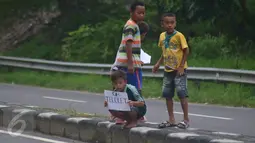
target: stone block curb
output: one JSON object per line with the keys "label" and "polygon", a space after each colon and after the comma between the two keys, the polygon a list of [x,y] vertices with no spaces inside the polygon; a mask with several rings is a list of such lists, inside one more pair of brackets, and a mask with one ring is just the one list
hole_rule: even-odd
{"label": "stone block curb", "polygon": [[239,143],[255,143],[255,137],[235,134],[201,130],[197,129],[190,129],[184,130],[175,128],[157,129],[155,123],[146,122],[144,123],[140,123],[137,127],[130,129],[123,129],[120,125],[116,125],[113,123],[104,119],[96,118],[72,117],[68,115],[65,115],[44,110],[38,110],[31,108],[27,107],[27,108],[16,106],[0,105],[0,126],[8,129],[7,130],[15,132],[14,129],[19,130],[22,132],[26,130],[52,135],[93,143],[171,143]]}

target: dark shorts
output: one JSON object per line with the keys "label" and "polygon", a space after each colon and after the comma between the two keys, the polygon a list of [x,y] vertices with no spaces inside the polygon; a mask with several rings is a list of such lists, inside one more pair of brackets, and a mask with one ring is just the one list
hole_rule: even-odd
{"label": "dark shorts", "polygon": [[136,87],[139,92],[141,93],[142,85],[142,69],[135,69],[134,73],[132,74],[131,74],[127,72],[128,70],[127,68],[123,67],[114,67],[116,68],[112,71],[117,70],[122,70],[127,73],[127,83],[132,85]]}
{"label": "dark shorts", "polygon": [[136,111],[137,113],[137,119],[139,119],[145,115],[146,113],[146,107],[131,107],[131,111]]}
{"label": "dark shorts", "polygon": [[[137,119],[139,119],[145,115],[146,113],[146,107],[131,107],[131,111],[133,111],[137,112]],[[117,115],[122,116],[122,119],[124,119],[128,116],[128,112],[120,111],[113,110],[109,110],[109,112],[113,115],[119,114]]]}
{"label": "dark shorts", "polygon": [[170,72],[164,72],[163,83],[162,92],[162,96],[165,98],[173,98],[175,93],[175,88],[177,93],[177,94],[179,98],[183,98],[188,97],[187,82],[187,72],[185,69],[184,73],[185,74],[181,76],[177,75],[177,73],[176,71]]}

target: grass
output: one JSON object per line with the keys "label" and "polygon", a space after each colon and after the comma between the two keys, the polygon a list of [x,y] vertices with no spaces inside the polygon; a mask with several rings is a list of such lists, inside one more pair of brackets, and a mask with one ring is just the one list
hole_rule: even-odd
{"label": "grass", "polygon": [[[40,71],[34,71],[23,69],[14,69],[10,72],[7,68],[1,68],[0,73],[0,82],[9,83],[21,84],[26,85],[32,85],[44,87],[53,88],[84,91],[98,93],[102,93],[106,89],[111,89],[111,84],[108,76],[76,74],[70,73],[63,73]],[[193,103],[202,103],[223,105],[232,106],[251,107],[255,107],[255,86],[251,85],[237,84],[232,83],[230,84],[223,84],[212,82],[199,82],[189,81],[188,83],[189,97],[190,95],[189,101]],[[161,87],[162,81],[159,79],[145,78],[143,82],[143,94],[145,98],[159,98],[161,95]],[[174,99],[178,100],[177,98]]]}

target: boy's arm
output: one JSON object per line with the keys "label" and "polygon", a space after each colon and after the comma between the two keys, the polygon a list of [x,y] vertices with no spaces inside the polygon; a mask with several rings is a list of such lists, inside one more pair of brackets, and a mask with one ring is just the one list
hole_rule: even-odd
{"label": "boy's arm", "polygon": [[156,65],[158,65],[158,66],[162,64],[163,60],[163,54],[161,54],[161,56],[157,62]]}
{"label": "boy's arm", "polygon": [[133,91],[133,95],[137,101],[130,101],[130,104],[133,106],[140,107],[145,105],[145,101],[142,96],[141,96],[137,90],[135,91]]}
{"label": "boy's arm", "polygon": [[125,44],[127,56],[128,67],[128,71],[131,73],[133,73],[133,66],[132,51],[132,44],[134,40],[135,31],[135,27],[131,25],[129,25],[125,27],[123,32],[124,36],[124,41],[126,41]]}
{"label": "boy's arm", "polygon": [[188,48],[184,48],[183,50],[183,54],[180,66],[178,67],[183,67],[183,69],[186,61],[187,61],[188,53]]}
{"label": "boy's arm", "polygon": [[182,51],[183,49],[183,54],[181,62],[177,70],[179,74],[179,75],[183,75],[184,73],[184,67],[186,60],[187,62],[188,50],[188,45],[185,37],[183,37],[185,36],[181,34],[180,39],[181,45]]}
{"label": "boy's arm", "polygon": [[126,43],[126,48],[127,58],[128,62],[127,60],[128,64],[128,71],[129,73],[133,73],[133,67],[132,52],[132,43],[133,41],[132,40],[128,40]]}
{"label": "boy's arm", "polygon": [[181,62],[180,67],[184,67],[186,60],[187,62],[187,57],[189,52],[188,45],[185,37],[183,36],[185,35],[181,35],[180,38],[181,45],[183,52],[183,54]]}
{"label": "boy's arm", "polygon": [[145,105],[145,102],[143,101],[144,102],[140,101],[130,101],[129,103],[133,106],[137,107],[141,107]]}

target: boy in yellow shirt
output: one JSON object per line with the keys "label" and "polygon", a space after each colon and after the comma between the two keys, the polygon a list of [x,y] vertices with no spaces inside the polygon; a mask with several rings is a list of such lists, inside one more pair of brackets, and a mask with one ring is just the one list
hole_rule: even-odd
{"label": "boy in yellow shirt", "polygon": [[[187,56],[189,51],[187,42],[184,36],[181,32],[175,30],[176,24],[176,16],[171,13],[167,13],[162,16],[161,24],[165,31],[165,32],[161,33],[159,39],[158,45],[162,50],[162,54],[160,58],[153,68],[153,73],[156,73],[159,68],[161,63],[164,62],[164,73],[162,95],[165,98],[169,116],[169,121],[164,122],[159,125],[159,128],[178,126],[179,128],[183,128],[185,129],[189,127],[188,107],[188,103],[187,96],[188,98],[187,81],[187,75],[186,71],[187,67]],[[180,99],[182,108],[184,115],[183,121],[177,124],[175,123],[175,119],[173,111],[173,99],[175,92],[175,88]]]}

